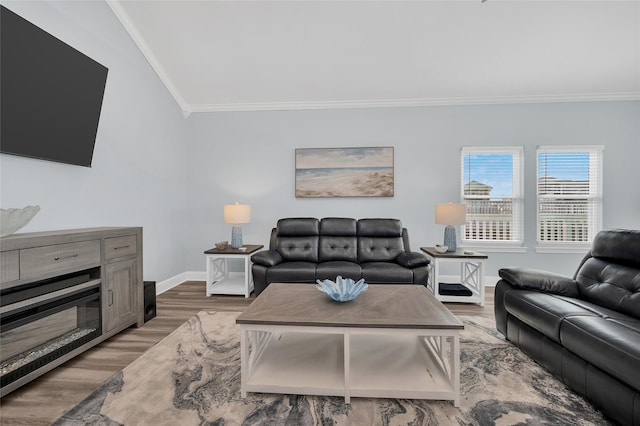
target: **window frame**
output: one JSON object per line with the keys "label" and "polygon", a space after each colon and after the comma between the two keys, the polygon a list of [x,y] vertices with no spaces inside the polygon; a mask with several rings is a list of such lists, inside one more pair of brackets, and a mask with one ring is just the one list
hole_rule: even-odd
{"label": "window frame", "polygon": [[[536,240],[535,252],[540,253],[583,253],[591,247],[593,239],[599,230],[603,230],[603,167],[604,161],[603,157],[604,145],[541,145],[536,148],[535,159],[536,163],[536,220],[535,224]],[[589,193],[586,197],[570,194],[563,197],[579,199],[585,198],[596,202],[593,209],[587,209],[587,227],[588,241],[541,241],[540,236],[541,229],[540,206],[541,200],[555,198],[545,194],[541,195],[540,190],[539,167],[540,169],[539,155],[542,151],[562,153],[580,152],[589,154],[589,175],[595,174],[594,181],[589,177],[588,183]]]}
{"label": "window frame", "polygon": [[465,178],[464,174],[465,156],[471,154],[508,154],[512,155],[512,213],[513,229],[512,227],[513,238],[510,240],[473,240],[465,238],[467,224],[461,226],[460,246],[467,248],[477,248],[478,250],[490,252],[526,252],[527,248],[524,245],[524,146],[469,146],[461,148],[460,162],[460,196],[461,202],[466,204],[465,195]]}

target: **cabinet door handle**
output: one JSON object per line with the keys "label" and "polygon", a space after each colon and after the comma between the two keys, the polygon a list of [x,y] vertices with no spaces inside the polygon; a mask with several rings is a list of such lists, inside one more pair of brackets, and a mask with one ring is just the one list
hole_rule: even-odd
{"label": "cabinet door handle", "polygon": [[109,301],[108,306],[112,306],[113,304],[113,292],[112,290],[108,290],[109,296]]}
{"label": "cabinet door handle", "polygon": [[58,256],[54,257],[55,262],[56,261],[68,259],[78,257],[78,254],[72,254],[74,255],[64,256]]}
{"label": "cabinet door handle", "polygon": [[116,250],[128,248],[131,246],[129,245],[126,245],[122,246],[114,247],[114,250]]}

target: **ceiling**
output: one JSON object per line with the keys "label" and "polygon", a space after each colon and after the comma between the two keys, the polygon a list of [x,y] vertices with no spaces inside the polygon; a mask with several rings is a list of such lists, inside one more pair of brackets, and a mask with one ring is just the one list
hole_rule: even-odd
{"label": "ceiling", "polygon": [[640,99],[640,1],[525,1],[521,0],[375,1],[271,1],[107,0],[110,6],[160,77],[184,112],[301,109],[609,100]]}

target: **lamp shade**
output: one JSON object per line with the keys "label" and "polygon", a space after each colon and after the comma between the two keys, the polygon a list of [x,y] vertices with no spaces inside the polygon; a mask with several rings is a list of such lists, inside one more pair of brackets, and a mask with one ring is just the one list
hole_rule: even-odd
{"label": "lamp shade", "polygon": [[436,204],[435,211],[435,220],[436,224],[451,225],[461,225],[466,223],[466,208],[465,204],[457,204],[449,202],[445,204]]}
{"label": "lamp shade", "polygon": [[251,206],[247,204],[241,204],[237,203],[230,205],[224,205],[224,222],[226,223],[233,224],[250,223],[251,219]]}

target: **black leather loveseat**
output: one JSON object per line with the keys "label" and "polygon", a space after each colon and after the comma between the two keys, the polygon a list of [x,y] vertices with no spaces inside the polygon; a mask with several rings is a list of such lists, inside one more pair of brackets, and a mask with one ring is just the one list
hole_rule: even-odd
{"label": "black leather loveseat", "polygon": [[593,242],[590,252],[586,255],[573,278],[532,270],[512,268],[499,270],[500,279],[495,290],[495,313],[497,329],[532,358],[552,373],[563,380],[565,384],[589,400],[609,418],[622,425],[640,425],[640,231],[612,230],[599,232]]}
{"label": "black leather loveseat", "polygon": [[271,282],[288,283],[315,283],[317,279],[326,279],[335,280],[338,275],[356,280],[363,278],[369,284],[390,283],[406,284],[411,283],[426,285],[428,273],[427,266],[429,261],[423,254],[410,251],[408,232],[397,219],[362,219],[358,220],[350,218],[287,218],[278,220],[276,228],[272,229],[269,249],[257,253],[252,256],[252,270],[256,295],[259,295]]}

